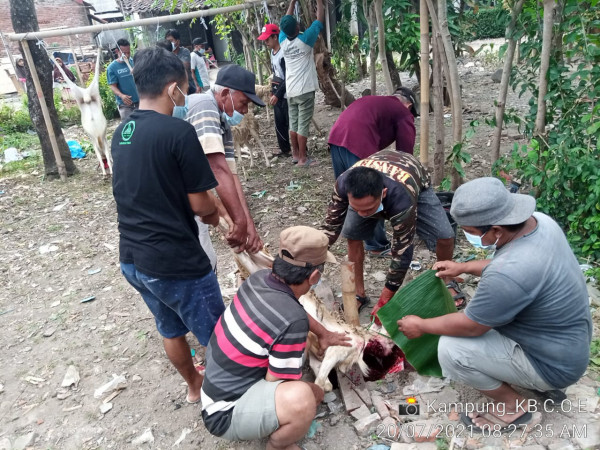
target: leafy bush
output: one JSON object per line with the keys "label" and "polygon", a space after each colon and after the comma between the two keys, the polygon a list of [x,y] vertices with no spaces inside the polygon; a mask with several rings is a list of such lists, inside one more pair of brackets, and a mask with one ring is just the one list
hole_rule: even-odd
{"label": "leafy bush", "polygon": [[[99,76],[99,89],[103,107],[103,111],[106,118],[108,120],[115,118],[119,116],[118,112],[118,108],[114,94],[111,89],[107,81],[106,69],[109,63],[106,63],[104,67]],[[94,79],[90,76],[88,80],[88,85]]]}
{"label": "leafy bush", "polygon": [[3,103],[0,109],[0,127],[2,132],[8,134],[18,132],[25,132],[33,127],[30,116],[26,109],[24,110],[16,110],[10,106]]}
{"label": "leafy bush", "polygon": [[500,38],[505,36],[506,28],[510,20],[510,14],[501,7],[495,7],[493,8],[480,8],[475,12],[471,10],[464,13],[464,20],[468,25],[474,39],[493,38]]}
{"label": "leafy bush", "polygon": [[[560,56],[559,49],[554,47],[549,69],[546,117],[548,125],[543,136],[534,136],[533,131],[537,109],[540,58],[542,42],[536,22],[537,11],[533,8],[524,9],[522,23],[527,27],[520,31],[526,35],[521,47],[522,63],[513,70],[513,88],[530,97],[528,114],[520,122],[525,124],[524,133],[531,138],[529,145],[515,146],[511,154],[502,162],[527,184],[533,186],[537,199],[538,209],[552,216],[563,228],[576,254],[592,263],[600,261],[600,151],[600,105],[594,100],[600,98],[600,34],[592,33],[598,22],[598,13],[575,0],[566,0],[563,21],[556,28],[555,33],[562,33],[564,57]],[[595,267],[591,274],[600,280],[600,268]],[[569,60],[578,61],[574,64],[568,64]]]}

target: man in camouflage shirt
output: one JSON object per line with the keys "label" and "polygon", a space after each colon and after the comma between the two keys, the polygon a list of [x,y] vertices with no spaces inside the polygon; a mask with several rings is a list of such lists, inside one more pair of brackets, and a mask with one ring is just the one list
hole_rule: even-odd
{"label": "man in camouflage shirt", "polygon": [[415,232],[423,239],[430,250],[435,250],[438,261],[452,259],[454,244],[454,232],[442,206],[430,185],[430,178],[425,169],[413,155],[392,150],[382,150],[360,161],[338,177],[328,209],[324,230],[329,238],[329,244],[333,246],[340,234],[348,240],[348,257],[355,265],[357,300],[361,310],[368,302],[365,292],[363,271],[364,253],[363,240],[370,238],[379,219],[389,219],[393,228],[392,259],[384,287],[377,304],[371,314],[375,314],[378,309],[390,300],[403,281],[413,256],[413,240]]}

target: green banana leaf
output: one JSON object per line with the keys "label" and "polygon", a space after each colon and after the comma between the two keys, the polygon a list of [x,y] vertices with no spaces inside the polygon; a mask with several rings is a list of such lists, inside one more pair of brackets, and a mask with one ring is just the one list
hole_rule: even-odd
{"label": "green banana leaf", "polygon": [[424,318],[430,318],[452,313],[457,311],[455,304],[450,293],[441,279],[435,276],[436,271],[428,270],[398,291],[391,300],[378,311],[377,315],[393,341],[402,349],[408,362],[422,375],[441,377],[442,373],[437,356],[437,349],[439,336],[427,334],[415,339],[409,340],[403,333],[398,330],[397,321],[407,315],[414,315]]}

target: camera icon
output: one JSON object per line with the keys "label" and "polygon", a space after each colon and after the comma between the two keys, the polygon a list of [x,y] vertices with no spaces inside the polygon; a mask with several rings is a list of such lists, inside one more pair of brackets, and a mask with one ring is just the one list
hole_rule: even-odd
{"label": "camera icon", "polygon": [[399,415],[404,415],[415,416],[420,415],[420,405],[415,397],[408,397],[405,401],[399,404]]}

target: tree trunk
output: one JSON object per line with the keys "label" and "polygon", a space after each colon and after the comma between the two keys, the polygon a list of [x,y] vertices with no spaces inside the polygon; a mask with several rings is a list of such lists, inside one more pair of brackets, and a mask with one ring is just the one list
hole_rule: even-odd
{"label": "tree trunk", "polygon": [[434,117],[435,139],[433,164],[434,168],[433,177],[433,182],[434,186],[439,186],[444,178],[445,152],[444,150],[445,140],[443,87],[442,66],[443,64],[439,40],[434,37],[432,40],[433,48],[433,99]]}
{"label": "tree trunk", "polygon": [[516,0],[511,11],[511,21],[507,27],[506,34],[508,41],[508,48],[505,54],[505,58],[502,75],[499,94],[495,109],[496,129],[495,127],[491,149],[491,163],[493,164],[499,159],[500,153],[500,145],[503,122],[503,118],[505,110],[508,88],[514,57],[517,42],[514,37],[514,33],[517,19],[523,8],[524,0]]}
{"label": "tree trunk", "polygon": [[378,30],[378,36],[379,56],[387,92],[388,95],[393,94],[394,90],[388,66],[385,48],[385,25],[383,17],[383,0],[373,0],[373,4]]}
{"label": "tree trunk", "polygon": [[[58,147],[68,175],[76,174],[77,170],[72,160],[69,148],[65,140],[58,118],[53,99],[52,76],[53,71],[47,54],[43,46],[31,45],[31,51],[35,67],[27,67],[27,80],[26,84],[28,97],[28,107],[31,118],[41,144],[45,173],[47,177],[56,178],[59,174],[56,159],[54,155],[48,129],[44,121],[42,110],[31,76],[31,70],[35,69],[38,75],[44,96],[44,100],[48,108]],[[35,7],[34,0],[10,0],[10,11],[13,28],[16,33],[32,31],[39,31],[39,27]],[[22,44],[18,43],[22,53],[23,53]]]}
{"label": "tree trunk", "polygon": [[428,166],[429,164],[429,71],[429,21],[426,2],[425,0],[421,0],[420,7],[420,45],[421,49],[420,68],[419,74],[420,96],[420,160],[423,165]]}
{"label": "tree trunk", "polygon": [[386,56],[388,68],[393,88],[393,92],[399,87],[403,86],[402,85],[399,72],[394,62],[393,55],[391,51],[386,51]]}
{"label": "tree trunk", "polygon": [[[447,62],[447,70],[445,74],[449,82],[448,84],[450,88],[452,113],[453,145],[462,143],[462,104],[460,84],[455,54],[448,26],[447,15],[447,4],[446,0],[438,0],[438,10],[437,15],[434,11],[432,5],[432,0],[427,0],[428,5],[434,27],[440,35],[443,47],[440,51],[443,52]],[[461,183],[461,178],[458,172],[453,167],[452,172],[452,190],[456,189]]]}
{"label": "tree trunk", "polygon": [[375,25],[373,9],[373,3],[369,4],[367,0],[363,0],[363,10],[367,21],[369,37],[369,56],[370,60],[369,67],[371,87],[370,90],[372,95],[377,95],[376,82],[376,54],[375,29]]}
{"label": "tree trunk", "polygon": [[[545,136],[546,114],[546,103],[545,98],[548,88],[548,80],[547,78],[552,47],[553,17],[553,12],[556,2],[555,0],[543,0],[543,11],[544,15],[543,22],[542,48],[541,55],[539,81],[538,104],[534,134],[541,137]],[[543,143],[539,142],[541,148]]]}

